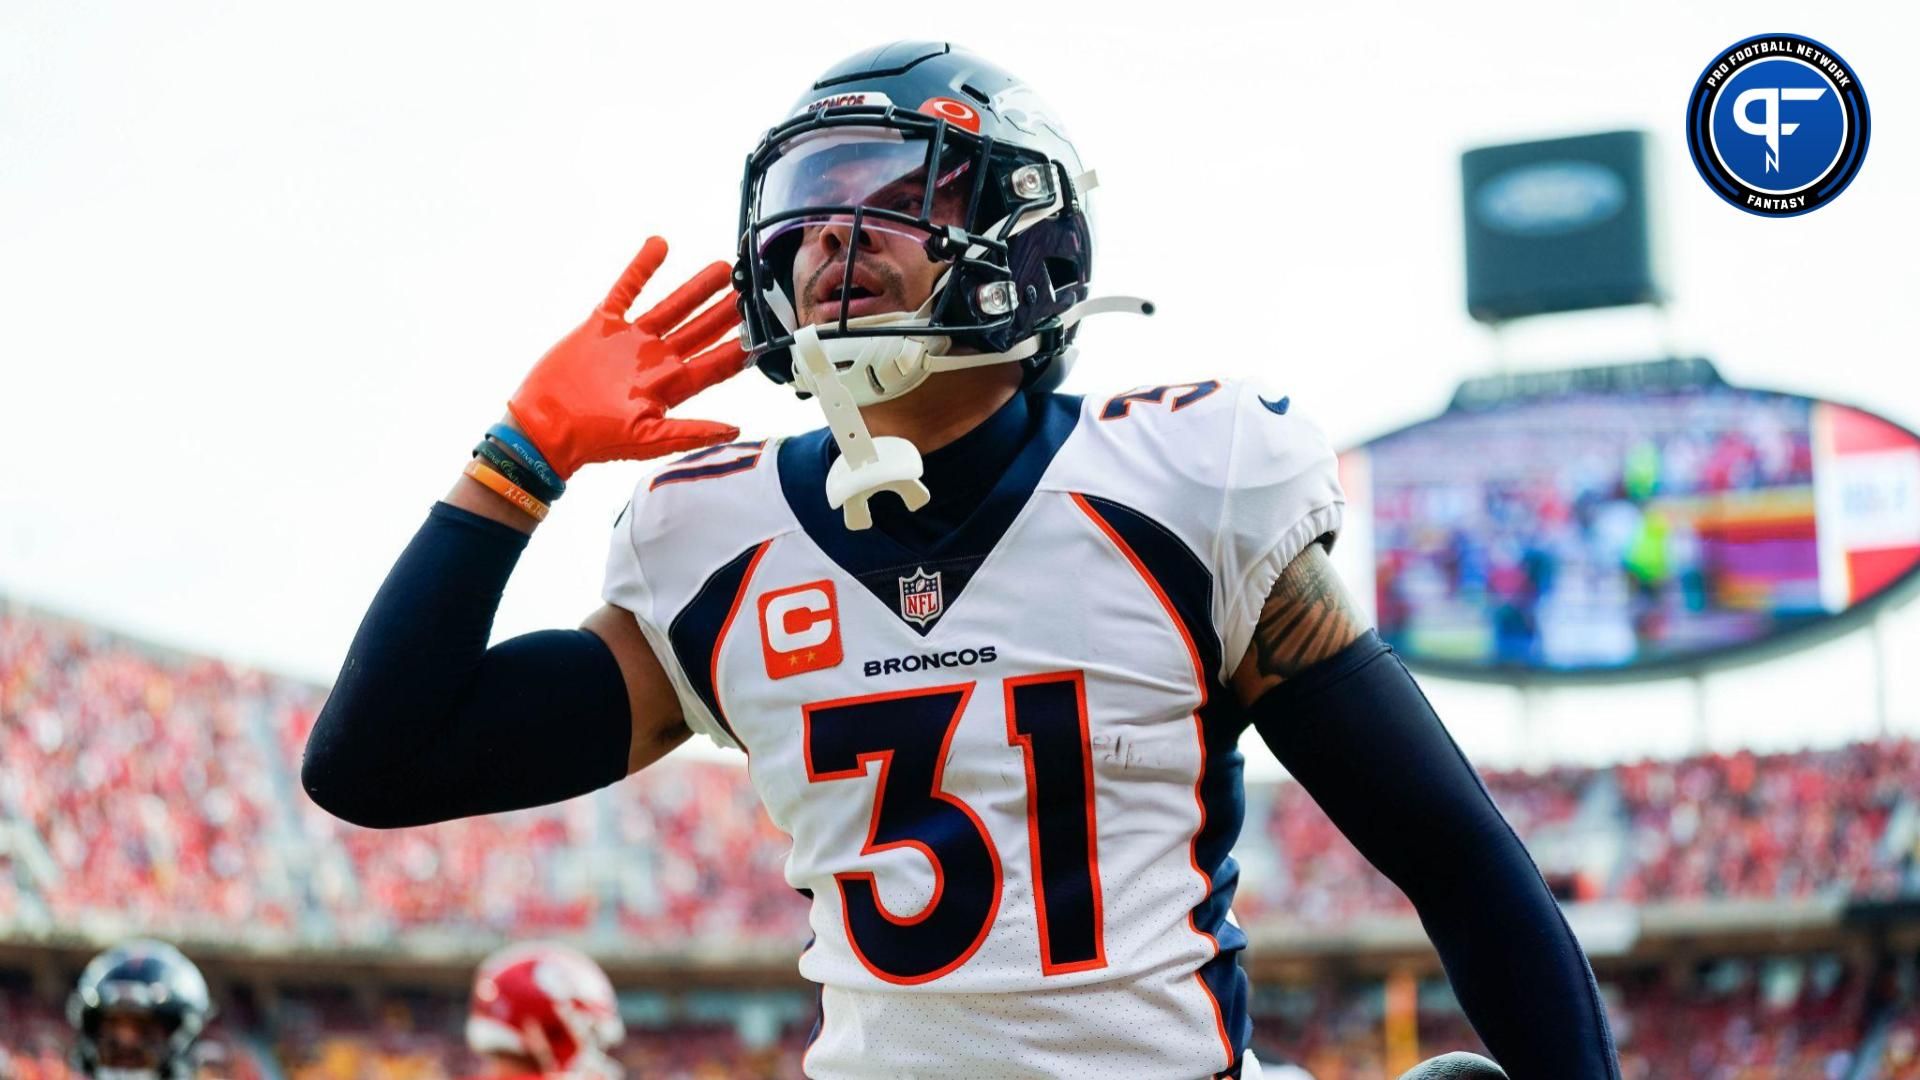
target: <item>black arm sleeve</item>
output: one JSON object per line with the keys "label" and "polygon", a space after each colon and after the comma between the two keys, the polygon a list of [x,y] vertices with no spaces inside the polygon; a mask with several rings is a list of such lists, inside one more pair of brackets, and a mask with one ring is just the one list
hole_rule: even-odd
{"label": "black arm sleeve", "polygon": [[586,630],[540,631],[487,648],[492,621],[509,575],[529,538],[511,528],[441,502],[435,506],[382,585],[357,632],[335,685],[309,737],[302,769],[302,784],[316,804],[350,823],[379,828],[409,826],[554,802],[615,782],[625,776],[631,731],[630,708],[621,671],[607,644]]}
{"label": "black arm sleeve", "polygon": [[1410,898],[1442,960],[1453,988],[1476,1032],[1514,1080],[1619,1080],[1619,1068],[1603,1003],[1586,957],[1528,853],[1402,663],[1371,630],[1346,649],[1265,694],[1252,707],[1256,727],[1280,760],[1363,855]]}

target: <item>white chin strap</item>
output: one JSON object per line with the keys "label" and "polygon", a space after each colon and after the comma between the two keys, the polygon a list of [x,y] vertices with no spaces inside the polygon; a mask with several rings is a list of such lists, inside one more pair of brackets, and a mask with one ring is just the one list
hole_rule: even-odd
{"label": "white chin strap", "polygon": [[[829,471],[825,489],[830,507],[842,509],[848,530],[865,530],[873,525],[869,502],[879,492],[892,491],[911,512],[923,508],[931,497],[921,479],[923,464],[917,448],[906,438],[870,435],[859,406],[890,400],[915,388],[931,374],[1023,360],[1038,352],[1040,335],[1030,336],[1003,353],[948,354],[949,339],[936,335],[822,339],[816,326],[795,329],[792,349],[794,385],[818,399],[840,452]],[[1153,304],[1137,297],[1118,296],[1089,299],[1073,306],[1059,317],[1062,331],[1091,315],[1112,312],[1152,315]],[[932,299],[918,312],[871,316],[848,320],[848,326],[925,325]]]}
{"label": "white chin strap", "polygon": [[[831,465],[825,487],[830,507],[843,508],[847,529],[864,530],[873,524],[868,500],[881,491],[894,491],[911,511],[921,509],[931,497],[919,477],[924,469],[917,449],[904,437],[871,437],[854,397],[844,385],[815,327],[806,325],[795,332],[793,349],[795,383],[813,394],[820,403],[841,455]],[[879,343],[892,339],[876,338],[862,341]]]}

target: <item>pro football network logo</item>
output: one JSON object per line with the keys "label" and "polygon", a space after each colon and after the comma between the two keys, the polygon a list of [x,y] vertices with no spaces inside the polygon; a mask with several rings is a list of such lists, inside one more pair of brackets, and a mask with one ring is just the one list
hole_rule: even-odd
{"label": "pro football network logo", "polygon": [[924,628],[940,615],[943,609],[943,597],[940,571],[929,574],[922,568],[917,568],[913,574],[899,577],[900,611],[904,618]]}
{"label": "pro football network logo", "polygon": [[1689,100],[1687,118],[1688,147],[1696,167],[1712,189],[1729,203],[1758,216],[1783,217],[1806,213],[1835,199],[1858,173],[1867,151],[1870,123],[1866,96],[1855,71],[1827,46],[1798,34],[1765,34],[1742,40],[1715,57],[1702,73]]}

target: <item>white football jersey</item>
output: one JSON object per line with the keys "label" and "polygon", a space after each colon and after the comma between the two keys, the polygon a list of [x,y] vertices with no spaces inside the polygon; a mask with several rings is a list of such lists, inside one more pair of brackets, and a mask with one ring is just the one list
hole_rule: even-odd
{"label": "white football jersey", "polygon": [[878,529],[850,532],[824,498],[828,434],[711,448],[677,461],[641,485],[615,530],[604,598],[632,612],[672,678],[691,729],[746,752],[752,781],[774,823],[793,838],[786,879],[811,897],[812,941],[800,959],[801,973],[821,986],[821,1016],[803,1065],[811,1078],[1204,1078],[1239,1068],[1250,1036],[1242,934],[1228,914],[1238,869],[1229,855],[1244,816],[1238,737],[1247,723],[1225,681],[1249,647],[1256,617],[1279,571],[1309,544],[1338,532],[1342,503],[1333,454],[1319,430],[1250,384],[1214,381],[1146,388],[1110,397],[1031,396],[1032,434],[971,518],[928,550],[912,550]]}

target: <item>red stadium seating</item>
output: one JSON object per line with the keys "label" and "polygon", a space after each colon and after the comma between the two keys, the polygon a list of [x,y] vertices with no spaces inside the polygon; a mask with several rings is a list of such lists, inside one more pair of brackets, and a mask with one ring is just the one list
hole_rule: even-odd
{"label": "red stadium seating", "polygon": [[[196,939],[377,947],[439,933],[464,943],[560,933],[644,951],[753,947],[773,955],[796,952],[807,933],[805,904],[780,877],[788,841],[762,813],[742,769],[722,762],[672,762],[568,804],[411,830],[367,831],[333,820],[298,793],[298,757],[324,694],[318,688],[126,640],[65,619],[0,613],[0,934],[80,934],[97,940],[133,931]],[[1886,739],[1829,749],[1776,754],[1707,754],[1681,760],[1486,776],[1490,790],[1566,896],[1647,905],[1706,901],[1920,896],[1920,743]],[[1624,987],[1614,1009],[1627,1077],[1833,1077],[1865,1037],[1885,1079],[1920,1080],[1920,1010],[1870,1010],[1863,976],[1786,979],[1752,971],[1739,978]],[[1248,926],[1327,928],[1365,916],[1407,914],[1405,898],[1367,865],[1295,783],[1257,787],[1243,845],[1249,870],[1235,909]],[[318,1002],[284,1008],[267,1032],[295,1078],[459,1076],[458,1003],[391,1006],[373,1019]],[[1261,1016],[1258,1044],[1307,1064],[1320,1080],[1382,1075],[1378,986],[1363,992],[1287,993]],[[636,1032],[621,1054],[640,1076],[797,1076],[804,1031],[790,1029],[776,1045],[750,1050],[728,1029],[684,1025]],[[0,992],[0,1077],[64,1079],[67,1032],[58,1011],[15,988]],[[1421,1044],[1441,1049],[1477,1046],[1455,1011],[1422,1006]],[[249,1054],[235,1049],[233,1072],[248,1076]]]}
{"label": "red stadium seating", "polygon": [[[82,626],[0,617],[0,757],[8,766],[0,776],[0,808],[27,831],[23,840],[46,855],[34,897],[58,925],[111,919],[156,932],[214,931],[230,926],[290,927],[295,916],[284,860],[269,831],[276,812],[266,741],[254,732],[269,679],[204,659],[170,657],[121,643]],[[10,886],[0,893],[0,916],[21,906]]]}
{"label": "red stadium seating", "polygon": [[[1789,980],[1758,978],[1756,972],[1769,967],[1733,964],[1732,980],[1722,970],[1706,975],[1697,986],[1677,987],[1658,983],[1628,987],[1610,1005],[1624,1080],[1820,1080],[1843,1077],[1867,1030],[1866,995],[1861,978],[1848,977],[1837,961],[1775,958],[1771,970],[1799,973]],[[1389,1075],[1382,1029],[1382,991],[1377,984],[1343,991],[1321,990],[1292,995],[1293,1015],[1264,1017],[1256,1026],[1256,1046],[1305,1065],[1317,1080],[1358,1080]],[[1428,1055],[1458,1049],[1486,1052],[1443,987],[1426,987],[1418,1028],[1419,1054]],[[1910,1014],[1901,1030],[1910,1033],[1889,1040],[1886,1061],[1920,1071],[1915,1039],[1920,1037],[1920,1015]],[[1880,1076],[1920,1076],[1915,1073],[1882,1072]]]}
{"label": "red stadium seating", "polygon": [[[760,810],[742,770],[722,763],[670,763],[571,804],[409,830],[369,831],[338,822],[297,794],[298,756],[322,697],[316,688],[142,646],[61,619],[0,615],[0,753],[10,765],[0,780],[0,825],[24,826],[25,849],[47,857],[27,861],[19,845],[0,846],[0,868],[20,863],[28,873],[0,874],[0,926],[38,911],[53,925],[131,925],[156,933],[311,931],[317,925],[346,943],[377,945],[416,928],[520,935],[619,930],[627,943],[754,942],[797,945],[806,935],[804,904],[780,878],[787,842]],[[1899,810],[1920,811],[1920,744],[1886,739],[1837,749],[1769,755],[1737,754],[1540,773],[1489,773],[1488,787],[1550,873],[1577,898],[1613,898],[1637,903],[1917,891],[1915,841],[1886,835]],[[1270,873],[1249,873],[1235,909],[1244,921],[1330,925],[1365,914],[1407,912],[1406,900],[1359,856],[1297,785],[1284,781],[1254,798],[1270,812],[1249,824],[1244,845],[1268,844]],[[1607,833],[1612,844],[1538,843]],[[1579,851],[1618,853],[1582,863]]]}

